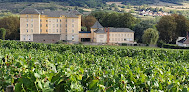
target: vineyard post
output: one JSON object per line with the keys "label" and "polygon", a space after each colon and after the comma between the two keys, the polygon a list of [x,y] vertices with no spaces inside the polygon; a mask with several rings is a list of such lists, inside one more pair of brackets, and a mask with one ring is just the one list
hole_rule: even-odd
{"label": "vineyard post", "polygon": [[8,87],[7,85],[6,92],[14,92],[14,86],[13,85],[9,85]]}

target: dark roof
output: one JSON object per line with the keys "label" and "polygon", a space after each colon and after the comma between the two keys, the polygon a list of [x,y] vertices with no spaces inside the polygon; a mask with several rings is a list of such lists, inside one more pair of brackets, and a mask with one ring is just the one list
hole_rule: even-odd
{"label": "dark roof", "polygon": [[184,38],[178,41],[180,43],[184,43],[186,40],[186,38]]}
{"label": "dark roof", "polygon": [[23,10],[19,13],[22,14],[40,14],[40,13],[37,9],[27,8]]}
{"label": "dark roof", "polygon": [[22,14],[38,14],[47,15],[49,17],[59,17],[63,15],[67,17],[77,17],[75,18],[79,17],[76,15],[81,15],[78,11],[74,10],[62,11],[44,11],[35,9],[31,9],[27,8],[28,9],[25,9],[19,13]]}
{"label": "dark roof", "polygon": [[126,28],[110,28],[109,32],[135,32],[131,30],[132,29]]}
{"label": "dark roof", "polygon": [[97,33],[106,33],[104,29],[98,29],[93,32]]}
{"label": "dark roof", "polygon": [[81,31],[78,33],[91,33],[91,31]]}
{"label": "dark roof", "polygon": [[59,17],[63,15],[67,17],[76,17],[77,19],[78,16],[71,12],[67,11],[40,11],[42,15],[47,15],[49,17]]}
{"label": "dark roof", "polygon": [[184,42],[184,44],[189,44],[189,39],[186,39]]}
{"label": "dark roof", "polygon": [[91,28],[103,28],[103,27],[97,20],[95,23]]}
{"label": "dark roof", "polygon": [[81,15],[81,13],[76,10],[69,10],[70,13],[76,15]]}

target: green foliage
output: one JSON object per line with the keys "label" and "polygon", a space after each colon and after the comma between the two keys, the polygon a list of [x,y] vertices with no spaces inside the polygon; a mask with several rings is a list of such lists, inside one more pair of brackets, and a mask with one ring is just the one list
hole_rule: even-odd
{"label": "green foliage", "polygon": [[101,24],[105,27],[112,27],[119,28],[117,27],[124,28],[130,28],[132,29],[135,25],[137,21],[136,16],[135,18],[132,14],[128,13],[120,13],[116,12],[110,13],[101,11],[99,12],[94,12],[90,15],[94,16],[97,20],[98,19]]}
{"label": "green foliage", "polygon": [[5,40],[6,33],[6,29],[2,28],[0,28],[1,38],[1,39]]}
{"label": "green foliage", "polygon": [[157,29],[160,33],[160,40],[162,40],[167,43],[175,43],[177,38],[181,36],[186,36],[186,32],[189,31],[189,20],[185,17],[182,15],[173,14],[170,16],[163,16],[158,23],[156,27],[157,27]]}
{"label": "green foliage", "polygon": [[157,22],[154,20],[143,20],[139,22],[138,22],[133,29],[134,32],[135,30],[135,39],[138,43],[142,43],[142,36],[145,30],[149,28],[153,28],[153,27]]}
{"label": "green foliage", "polygon": [[20,33],[19,35],[20,28],[19,30],[20,26],[20,22],[19,17],[15,16],[6,16],[8,17],[4,17],[0,19],[0,28],[5,28],[6,30],[6,39],[16,40],[20,39]]}
{"label": "green foliage", "polygon": [[189,66],[188,61],[189,50],[176,50],[158,49],[154,49],[119,47],[97,46],[72,45],[52,44],[28,43],[12,41],[2,41],[0,51],[0,90],[5,90],[6,86],[13,84],[16,92],[24,91],[27,92],[35,92],[39,91],[50,92],[54,91],[57,92],[77,91],[75,92],[88,91],[108,91],[106,92],[117,91],[121,92],[124,91],[149,91],[147,92],[160,91],[172,92],[179,91],[188,91],[189,84],[189,75],[188,70]]}
{"label": "green foliage", "polygon": [[148,28],[148,29],[144,31],[144,33],[142,37],[143,43],[148,44],[156,44],[158,40],[159,36],[158,31],[154,29],[150,28]]}

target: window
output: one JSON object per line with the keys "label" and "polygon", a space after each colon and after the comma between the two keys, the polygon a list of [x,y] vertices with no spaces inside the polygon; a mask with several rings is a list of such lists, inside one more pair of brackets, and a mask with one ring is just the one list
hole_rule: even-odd
{"label": "window", "polygon": [[31,29],[31,32],[33,32],[33,29]]}
{"label": "window", "polygon": [[48,24],[46,24],[46,27],[48,27]]}
{"label": "window", "polygon": [[124,41],[127,41],[125,38]]}
{"label": "window", "polygon": [[126,38],[126,33],[125,36]]}
{"label": "window", "polygon": [[28,15],[25,16],[28,17]]}
{"label": "window", "polygon": [[117,38],[115,38],[115,41],[117,41]]}
{"label": "window", "polygon": [[72,22],[74,22],[74,19],[72,19]]}
{"label": "window", "polygon": [[120,34],[117,35],[120,37]]}
{"label": "window", "polygon": [[118,41],[120,41],[120,38],[118,38]]}
{"label": "window", "polygon": [[57,26],[58,28],[58,23]]}
{"label": "window", "polygon": [[59,21],[57,18],[57,23]]}
{"label": "window", "polygon": [[57,28],[57,32],[58,34],[58,30]]}
{"label": "window", "polygon": [[30,16],[33,17],[33,15]]}
{"label": "window", "polygon": [[31,27],[33,27],[33,24],[31,24]]}
{"label": "window", "polygon": [[28,24],[25,26],[28,27]]}
{"label": "window", "polygon": [[40,22],[42,22],[42,19],[40,19]]}
{"label": "window", "polygon": [[61,23],[61,18],[60,21]]}
{"label": "window", "polygon": [[33,19],[31,19],[31,22],[33,22]]}
{"label": "window", "polygon": [[67,23],[66,26],[67,28]]}
{"label": "window", "polygon": [[120,36],[123,37],[123,34]]}
{"label": "window", "polygon": [[48,22],[48,20],[45,21]]}
{"label": "window", "polygon": [[61,23],[60,26],[61,28]]}
{"label": "window", "polygon": [[67,18],[66,21],[67,23]]}
{"label": "window", "polygon": [[23,35],[23,40],[25,40],[25,35]]}
{"label": "window", "polygon": [[112,41],[114,41],[114,38],[112,38]]}
{"label": "window", "polygon": [[74,27],[74,24],[72,24],[72,27]]}
{"label": "window", "polygon": [[115,37],[117,37],[117,34],[115,34]]}
{"label": "window", "polygon": [[28,29],[25,30],[28,32]]}
{"label": "window", "polygon": [[72,35],[72,40],[74,40],[74,35]]}
{"label": "window", "polygon": [[48,29],[46,29],[46,32],[48,32]]}
{"label": "window", "polygon": [[123,41],[123,38],[121,38],[121,41]]}
{"label": "window", "polygon": [[112,37],[114,37],[114,34],[112,34]]}
{"label": "window", "polygon": [[42,29],[40,29],[40,32],[42,32]]}
{"label": "window", "polygon": [[40,24],[40,27],[42,27],[42,24]]}
{"label": "window", "polygon": [[66,31],[67,33],[67,28]]}
{"label": "window", "polygon": [[27,21],[28,23],[28,18]]}
{"label": "window", "polygon": [[49,22],[51,22],[51,19],[49,19]]}
{"label": "window", "polygon": [[51,31],[51,29],[49,29],[49,34]]}
{"label": "window", "polygon": [[61,28],[60,31],[61,33]]}
{"label": "window", "polygon": [[85,35],[88,37],[88,34]]}
{"label": "window", "polygon": [[28,38],[29,42],[31,39],[31,35],[29,35]]}
{"label": "window", "polygon": [[74,30],[72,28],[72,33],[74,33]]}

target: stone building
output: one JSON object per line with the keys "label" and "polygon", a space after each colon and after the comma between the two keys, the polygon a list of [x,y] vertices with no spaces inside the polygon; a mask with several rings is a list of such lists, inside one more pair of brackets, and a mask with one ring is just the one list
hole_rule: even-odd
{"label": "stone building", "polygon": [[66,11],[42,11],[35,9],[31,9],[27,8],[20,12],[20,41],[29,41],[45,43],[54,43],[60,40],[70,41],[75,42],[79,42],[79,31],[81,31],[81,14],[78,12],[74,10]]}

